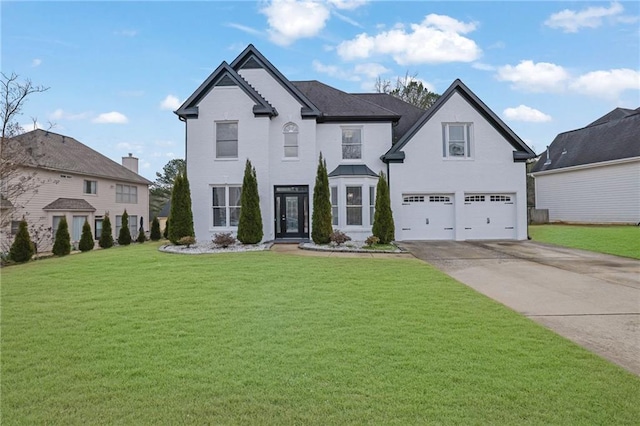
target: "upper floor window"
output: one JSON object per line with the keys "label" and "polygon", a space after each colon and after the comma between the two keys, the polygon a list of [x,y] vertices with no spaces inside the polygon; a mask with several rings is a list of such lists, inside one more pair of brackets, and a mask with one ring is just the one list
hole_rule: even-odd
{"label": "upper floor window", "polygon": [[298,126],[293,123],[288,123],[283,127],[284,141],[284,158],[298,158]]}
{"label": "upper floor window", "polygon": [[362,159],[362,128],[342,128],[342,159]]}
{"label": "upper floor window", "polygon": [[447,123],[443,125],[443,156],[446,158],[471,158],[471,123]]}
{"label": "upper floor window", "polygon": [[216,125],[216,158],[238,158],[238,122],[218,122]]}
{"label": "upper floor window", "polygon": [[238,227],[240,212],[241,186],[213,186],[212,191],[213,227]]}
{"label": "upper floor window", "polygon": [[137,203],[137,187],[133,185],[116,184],[116,203]]}
{"label": "upper floor window", "polygon": [[88,180],[84,180],[83,189],[83,193],[86,194],[97,194],[97,181]]}

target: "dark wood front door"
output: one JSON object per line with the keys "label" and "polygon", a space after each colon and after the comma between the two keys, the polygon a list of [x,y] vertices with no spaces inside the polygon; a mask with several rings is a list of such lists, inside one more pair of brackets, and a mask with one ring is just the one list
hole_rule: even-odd
{"label": "dark wood front door", "polygon": [[308,186],[275,186],[275,211],[276,239],[285,239],[290,238],[294,239],[309,238],[309,220],[308,216],[309,206],[309,201]]}

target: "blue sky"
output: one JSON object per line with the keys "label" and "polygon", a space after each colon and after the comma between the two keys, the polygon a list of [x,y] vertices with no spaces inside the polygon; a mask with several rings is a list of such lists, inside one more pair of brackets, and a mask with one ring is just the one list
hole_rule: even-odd
{"label": "blue sky", "polygon": [[331,0],[326,2],[292,1],[232,2],[1,2],[1,69],[50,88],[47,92],[30,97],[18,122],[31,130],[33,117],[43,127],[55,122],[53,131],[73,137],[115,160],[130,152],[140,158],[140,173],[151,180],[171,158],[184,158],[184,124],[172,113],[224,59],[229,63],[250,43],[255,45],[289,80],[318,80],[348,92],[371,92],[377,76],[394,81],[409,72],[440,94],[458,77],[538,153],[560,132],[582,127],[618,106],[635,109],[640,106],[640,2],[399,2]]}

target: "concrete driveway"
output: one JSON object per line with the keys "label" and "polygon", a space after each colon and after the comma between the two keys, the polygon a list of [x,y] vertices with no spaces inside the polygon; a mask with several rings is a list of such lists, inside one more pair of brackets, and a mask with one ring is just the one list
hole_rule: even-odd
{"label": "concrete driveway", "polygon": [[439,242],[403,242],[399,245],[409,251],[416,257],[429,263],[461,282],[545,326],[565,337],[640,376],[640,261],[636,260],[543,244],[530,241],[470,242],[443,241]]}

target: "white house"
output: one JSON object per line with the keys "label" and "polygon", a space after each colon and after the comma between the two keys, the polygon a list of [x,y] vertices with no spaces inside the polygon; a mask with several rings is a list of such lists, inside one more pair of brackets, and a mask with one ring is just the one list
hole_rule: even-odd
{"label": "white house", "polygon": [[[44,237],[39,242],[38,251],[47,251],[52,247],[55,234],[63,215],[67,220],[72,243],[79,241],[85,220],[89,222],[95,239],[100,238],[104,216],[109,213],[115,240],[119,234],[124,210],[128,212],[130,232],[135,239],[142,221],[145,230],[149,230],[148,209],[149,204],[148,185],[152,183],[138,174],[138,159],[130,154],[122,159],[122,166],[71,137],[39,129],[2,141],[3,161],[15,162],[15,171],[4,177],[0,191],[5,202],[0,212],[2,216],[2,250],[7,249],[17,231],[20,219],[25,218],[33,234],[38,229]],[[23,192],[19,182],[26,177],[30,179]]]}
{"label": "white house", "polygon": [[535,179],[536,197],[536,209],[548,209],[550,221],[555,222],[636,224],[640,222],[640,108],[634,109],[617,108],[583,128],[559,134],[540,158],[532,170],[532,174]]}
{"label": "white house", "polygon": [[296,240],[309,238],[313,190],[319,155],[325,156],[329,173],[334,227],[348,233],[354,240],[363,240],[371,234],[377,177],[381,170],[389,175],[391,199],[398,240],[467,239],[526,239],[526,215],[525,160],[534,156],[533,152],[458,79],[431,108],[425,111],[385,94],[349,94],[316,81],[288,81],[254,46],[250,45],[230,64],[222,63],[176,112],[186,126],[186,161],[192,196],[195,232],[198,240],[210,240],[216,233],[237,231],[240,193],[246,159],[250,159],[257,172],[265,240]]}

